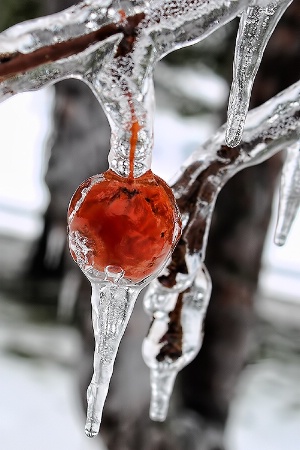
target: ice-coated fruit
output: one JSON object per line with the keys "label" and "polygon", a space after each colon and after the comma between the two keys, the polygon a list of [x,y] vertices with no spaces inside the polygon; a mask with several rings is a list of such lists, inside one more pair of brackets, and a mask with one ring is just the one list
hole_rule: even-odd
{"label": "ice-coated fruit", "polygon": [[70,247],[72,256],[84,271],[91,267],[103,273],[108,265],[120,266],[125,271],[124,276],[135,282],[139,282],[160,269],[179,238],[181,225],[178,211],[172,191],[164,181],[150,171],[138,178],[122,178],[110,169],[104,174],[93,176],[81,184],[75,193],[70,203],[68,217]]}

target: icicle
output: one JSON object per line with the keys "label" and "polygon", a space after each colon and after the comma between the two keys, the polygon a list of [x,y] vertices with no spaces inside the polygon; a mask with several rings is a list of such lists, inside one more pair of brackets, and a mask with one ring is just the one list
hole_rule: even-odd
{"label": "icicle", "polygon": [[201,347],[203,336],[203,323],[211,291],[211,279],[204,265],[198,272],[191,286],[181,290],[182,286],[175,286],[170,289],[164,287],[157,281],[152,282],[146,295],[144,303],[147,312],[151,314],[153,318],[149,331],[143,343],[142,351],[144,360],[150,369],[151,387],[152,393],[150,411],[151,420],[164,421],[167,415],[169,401],[177,373],[194,359]]}
{"label": "icicle", "polygon": [[274,29],[282,15],[289,5],[292,0],[256,0],[242,13],[236,44],[233,79],[229,98],[226,137],[226,142],[228,146],[235,147],[240,143],[243,131],[251,94],[252,86],[266,46],[272,34]]}
{"label": "icicle", "polygon": [[99,282],[90,277],[92,288],[92,311],[93,325],[95,340],[94,363],[94,373],[90,384],[87,391],[87,398],[88,404],[85,431],[88,437],[93,437],[97,435],[99,431],[104,403],[108,392],[110,380],[113,372],[114,363],[120,342],[128,322],[137,297],[141,289],[138,287],[130,287],[122,283],[124,272],[122,268],[115,266],[108,266],[105,270],[105,279]]}
{"label": "icicle", "polygon": [[300,200],[300,141],[299,141],[287,149],[287,154],[282,173],[280,192],[280,201],[279,205],[278,218],[275,235],[275,243],[280,246],[284,245],[294,220],[299,208]]}

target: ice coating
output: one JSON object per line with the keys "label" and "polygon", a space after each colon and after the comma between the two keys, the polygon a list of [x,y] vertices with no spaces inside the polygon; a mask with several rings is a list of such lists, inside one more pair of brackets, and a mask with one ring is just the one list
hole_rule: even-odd
{"label": "ice coating", "polygon": [[164,421],[167,415],[169,401],[177,374],[184,367],[192,361],[199,351],[202,344],[203,334],[202,329],[211,291],[211,280],[204,265],[203,268],[199,268],[193,282],[187,287],[176,285],[169,290],[156,280],[151,283],[146,294],[144,303],[146,311],[152,316],[151,326],[143,343],[142,351],[144,360],[150,369],[151,389],[151,397],[150,416],[153,421]]}
{"label": "ice coating", "polygon": [[281,16],[291,1],[245,0],[172,0],[132,1],[97,0],[81,2],[57,14],[19,24],[0,34],[0,102],[19,92],[38,89],[63,78],[78,77],[90,86],[106,112],[112,130],[109,160],[110,168],[123,177],[129,174],[128,155],[131,132],[132,110],[139,125],[133,171],[136,178],[150,169],[153,143],[153,110],[154,106],[153,83],[153,71],[156,63],[168,53],[201,40],[238,15],[243,14],[237,39],[233,81],[228,112],[228,127],[226,137],[228,145],[235,146],[240,140],[248,107],[253,82],[266,44]]}
{"label": "ice coating", "polygon": [[92,82],[95,71],[100,71],[103,66],[110,57],[111,53],[120,41],[119,35],[111,37],[104,42],[97,43],[89,47],[84,51],[78,54],[73,55],[65,59],[61,59],[48,64],[40,66],[32,70],[5,80],[0,83],[2,92],[2,98],[0,95],[0,101],[4,101],[9,98],[18,93],[34,91],[52,84],[59,81],[72,77],[83,81],[92,88]]}
{"label": "ice coating", "polygon": [[[300,80],[261,106],[250,111],[246,121],[243,139],[239,146],[231,149],[223,145],[225,136],[226,125],[222,126],[217,133],[189,157],[182,167],[173,186],[173,190],[182,215],[186,218],[186,225],[183,230],[182,237],[186,244],[187,252],[191,254],[198,251],[204,261],[208,235],[214,207],[218,194],[225,183],[239,171],[247,167],[261,163],[276,153],[299,143],[300,127]],[[195,211],[189,211],[188,206],[191,201],[195,202],[195,198],[197,199]],[[174,260],[176,249],[173,254],[174,272],[177,272],[177,264]],[[196,194],[194,188],[195,182],[199,184]]]}
{"label": "ice coating", "polygon": [[280,199],[277,224],[275,235],[275,243],[280,246],[285,244],[288,235],[299,208],[300,200],[300,136],[299,141],[287,148],[287,153],[282,173],[280,191]]}
{"label": "ice coating", "polygon": [[235,147],[240,143],[248,110],[253,83],[262,58],[266,46],[277,24],[284,12],[293,0],[257,0],[252,2],[246,10],[242,13],[236,42],[232,85],[229,98],[227,119],[226,142],[228,146]]}

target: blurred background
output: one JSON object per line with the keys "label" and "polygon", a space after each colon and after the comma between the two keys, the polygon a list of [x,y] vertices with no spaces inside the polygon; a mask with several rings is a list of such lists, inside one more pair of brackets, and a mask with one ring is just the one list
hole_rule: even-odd
{"label": "blurred background", "polygon": [[[164,425],[151,423],[147,418],[149,398],[149,374],[140,357],[140,345],[149,325],[139,301],[120,350],[106,408],[102,430],[103,440],[89,440],[84,436],[85,393],[92,371],[93,339],[90,318],[89,287],[66,250],[66,211],[70,197],[80,182],[92,174],[106,170],[110,134],[106,118],[86,86],[74,79],[34,93],[21,94],[0,105],[0,121],[2,133],[0,178],[0,448],[12,450],[104,449],[106,443],[109,449],[192,450],[267,450],[300,450],[300,318],[299,285],[300,265],[299,216],[294,225],[286,245],[280,249],[272,243],[278,198],[276,193],[282,161],[282,154],[258,167],[248,169],[234,178],[221,193],[213,222],[207,257],[207,263],[214,282],[214,290],[207,319],[205,340],[199,357],[179,376],[168,422]],[[158,65],[155,78],[157,101],[153,171],[169,181],[191,152],[196,149],[224,122],[237,24],[233,22],[200,44],[173,53]],[[298,79],[300,71],[299,51],[300,1],[294,0],[269,44],[254,87],[251,106],[257,106]],[[66,0],[1,0],[0,31],[22,20],[62,9],[74,3]]]}

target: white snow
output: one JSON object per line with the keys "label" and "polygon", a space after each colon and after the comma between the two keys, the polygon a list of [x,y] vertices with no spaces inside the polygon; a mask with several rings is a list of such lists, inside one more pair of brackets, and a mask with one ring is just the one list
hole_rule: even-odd
{"label": "white snow", "polygon": [[51,88],[32,93],[26,93],[13,97],[0,105],[1,152],[0,179],[0,229],[16,234],[26,236],[35,236],[40,230],[41,225],[38,214],[46,205],[48,198],[48,193],[42,181],[42,175],[48,159],[45,154],[45,144],[50,128],[49,115],[53,102],[53,92]]}
{"label": "white snow", "polygon": [[89,441],[84,434],[84,425],[83,414],[81,414],[75,377],[73,373],[50,361],[35,361],[16,358],[1,354],[0,359],[0,375],[1,383],[0,394],[1,398],[0,407],[0,445],[2,450],[54,450],[64,450],[69,448],[73,450],[94,450],[99,449],[95,442]]}
{"label": "white snow", "polygon": [[27,308],[11,300],[2,297],[1,295],[0,300],[0,448],[4,450],[64,450],[68,449],[77,450],[104,450],[101,443],[90,440],[85,436],[84,429],[85,417],[80,403],[78,381],[77,377],[81,347],[81,341],[77,332],[71,328],[60,325],[40,325],[31,321]]}
{"label": "white snow", "polygon": [[236,398],[232,405],[230,418],[227,429],[227,441],[229,450],[300,450],[300,387],[299,383],[300,371],[299,358],[293,361],[265,360],[247,368],[240,380]]}

